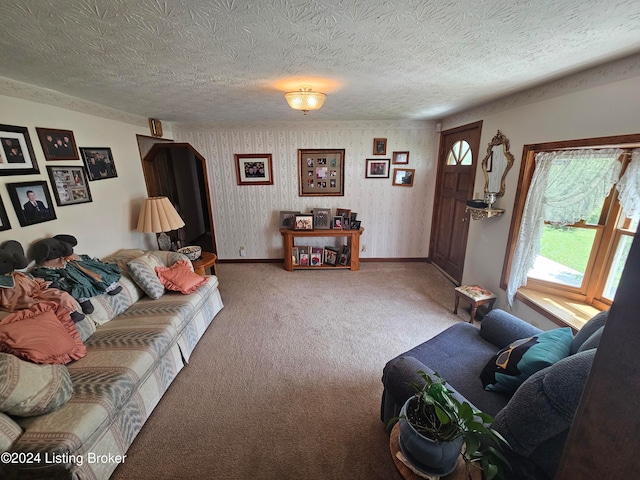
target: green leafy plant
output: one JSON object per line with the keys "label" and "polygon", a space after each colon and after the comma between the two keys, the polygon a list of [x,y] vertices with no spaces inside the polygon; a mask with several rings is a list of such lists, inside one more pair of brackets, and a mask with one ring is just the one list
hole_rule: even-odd
{"label": "green leafy plant", "polygon": [[435,379],[421,369],[418,373],[425,381],[424,385],[410,384],[416,390],[416,394],[407,406],[406,419],[420,434],[439,443],[452,441],[461,435],[464,441],[462,454],[469,471],[474,467],[481,469],[484,480],[491,480],[495,478],[504,478],[504,469],[510,469],[509,462],[502,453],[504,448],[511,448],[501,434],[492,428],[493,418],[489,415],[475,409],[467,402],[460,402],[446,386],[446,382],[436,372]]}

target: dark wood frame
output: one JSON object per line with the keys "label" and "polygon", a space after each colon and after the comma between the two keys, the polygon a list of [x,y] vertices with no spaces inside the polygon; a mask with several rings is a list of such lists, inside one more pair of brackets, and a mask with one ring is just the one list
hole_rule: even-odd
{"label": "dark wood frame", "polygon": [[[80,150],[82,157],[87,173],[88,177],[90,181],[94,181],[111,178],[115,178],[118,176],[116,168],[111,149],[110,147],[81,147]],[[111,163],[113,171],[110,175],[108,172],[106,176],[94,176],[91,170],[91,163],[90,161],[94,153],[98,153],[99,152],[104,152],[108,158]]]}
{"label": "dark wood frame", "polygon": [[373,155],[386,155],[387,143],[387,138],[374,138],[373,141]]}
{"label": "dark wood frame", "polygon": [[[80,159],[76,142],[74,136],[73,131],[40,127],[35,127],[45,156],[46,161],[71,160],[78,160]],[[49,148],[48,142],[46,138],[49,134],[52,137],[54,141],[60,140],[67,135],[71,143],[70,147],[71,151],[69,155],[53,155],[51,150]]]}
{"label": "dark wood frame", "polygon": [[[234,154],[234,156],[238,185],[274,185],[273,174],[272,154]],[[254,179],[243,174],[246,169],[247,164],[254,163],[259,163],[261,160],[265,165],[264,177],[257,177]]]}
{"label": "dark wood frame", "polygon": [[[389,178],[390,174],[390,169],[391,159],[366,159],[366,163],[365,178]],[[374,163],[385,163],[385,173],[381,174],[375,174],[371,172],[371,168]]]}
{"label": "dark wood frame", "polygon": [[[409,158],[410,152],[408,151],[394,151],[392,157],[392,163],[395,164],[402,164],[407,165],[409,162]],[[402,155],[406,155],[405,160],[407,161],[400,161],[399,158]]]}
{"label": "dark wood frame", "polygon": [[[414,182],[415,174],[415,169],[395,168],[394,167],[393,178],[393,185],[395,186],[412,187]],[[411,179],[410,183],[397,182],[397,177],[399,172],[411,172]]]}
{"label": "dark wood frame", "polygon": [[[47,169],[54,194],[58,206],[66,206],[92,202],[91,192],[89,186],[87,173],[83,167],[79,165],[61,166],[54,166],[48,165]],[[75,173],[79,173],[82,182],[80,185],[71,177],[67,180],[59,179],[61,178],[55,174],[68,169],[71,176]],[[63,200],[63,195],[74,195],[74,192],[79,193],[84,192],[85,196],[78,200]]]}
{"label": "dark wood frame", "polygon": [[[39,170],[27,127],[16,126],[0,124],[0,138],[8,138],[17,139],[21,144],[21,152],[25,160],[25,165],[30,165],[23,168],[18,167],[20,164],[5,162],[0,163],[0,176],[38,174]],[[26,147],[26,153],[24,150],[20,137],[22,137],[23,142]],[[3,133],[11,134],[11,137],[3,137]],[[29,158],[25,158],[25,152]],[[6,157],[6,151],[3,157]],[[14,138],[15,134],[18,138]],[[4,153],[4,146],[2,150]]]}
{"label": "dark wood frame", "polygon": [[11,225],[3,202],[1,196],[0,198],[0,231],[4,231],[9,230],[11,229]]}
{"label": "dark wood frame", "polygon": [[[299,183],[299,196],[344,196],[345,158],[345,149],[298,149]],[[313,172],[317,172],[317,168],[327,167],[329,174],[326,181],[330,183],[331,179],[335,177],[336,183],[336,187],[328,187],[322,188],[312,187],[308,187],[308,178],[313,178],[314,183],[317,180]],[[328,164],[318,164],[322,159],[328,160]],[[335,169],[337,174],[331,178],[330,172]],[[336,166],[332,165],[331,160],[336,160]],[[308,164],[311,160],[312,164]],[[311,177],[308,176],[311,172]]]}
{"label": "dark wood frame", "polygon": [[[8,191],[17,217],[21,226],[28,226],[53,220],[57,218],[48,186],[47,181],[27,181],[29,182],[7,183],[6,186]],[[34,189],[38,187],[41,188],[50,213],[49,217],[35,220],[29,220],[25,217],[23,208],[25,196],[20,196],[18,190]],[[36,200],[43,200],[41,198],[36,197]]]}

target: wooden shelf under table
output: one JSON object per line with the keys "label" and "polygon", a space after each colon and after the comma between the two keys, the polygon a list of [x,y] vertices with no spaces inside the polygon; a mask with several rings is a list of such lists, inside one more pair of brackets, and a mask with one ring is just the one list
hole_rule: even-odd
{"label": "wooden shelf under table", "polygon": [[[364,226],[357,230],[339,230],[327,229],[305,230],[295,230],[284,228],[280,228],[280,232],[283,237],[284,255],[284,269],[291,272],[295,269],[344,269],[348,268],[353,271],[359,270],[359,262],[360,236],[364,230]],[[338,265],[334,267],[325,265],[317,266],[294,266],[292,260],[292,250],[295,238],[306,238],[335,237],[346,237],[351,253],[350,265],[346,266]]]}

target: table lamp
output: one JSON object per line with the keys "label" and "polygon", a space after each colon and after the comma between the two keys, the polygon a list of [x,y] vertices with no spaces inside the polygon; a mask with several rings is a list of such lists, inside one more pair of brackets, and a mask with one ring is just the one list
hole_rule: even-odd
{"label": "table lamp", "polygon": [[157,238],[159,250],[171,250],[171,239],[165,232],[179,229],[185,225],[185,223],[180,216],[170,201],[165,195],[158,197],[151,197],[144,200],[138,221],[137,231],[147,233],[159,233]]}

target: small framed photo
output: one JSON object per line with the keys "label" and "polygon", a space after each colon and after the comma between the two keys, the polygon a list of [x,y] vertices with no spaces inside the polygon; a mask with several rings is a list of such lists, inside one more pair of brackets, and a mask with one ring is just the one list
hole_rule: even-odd
{"label": "small framed photo", "polygon": [[292,264],[295,265],[299,265],[299,248],[297,247],[292,247]]}
{"label": "small framed photo", "polygon": [[8,183],[6,185],[15,211],[22,227],[57,219],[48,187],[47,181],[34,181],[32,182]]}
{"label": "small framed photo", "polygon": [[234,157],[236,166],[237,180],[237,185],[274,185],[273,178],[272,154],[235,154]]}
{"label": "small framed photo", "polygon": [[366,171],[365,178],[389,178],[390,172],[390,159],[366,159]]}
{"label": "small framed photo", "polygon": [[293,229],[295,224],[295,215],[301,213],[298,211],[280,211],[280,218],[279,227],[282,228]]}
{"label": "small framed photo", "polygon": [[393,185],[398,186],[402,186],[409,187],[413,186],[414,177],[415,169],[407,169],[395,168],[393,175]]}
{"label": "small framed photo", "polygon": [[393,152],[393,159],[392,163],[395,164],[408,164],[409,162],[409,151],[400,151],[396,152]]}
{"label": "small framed photo", "polygon": [[295,217],[294,230],[313,230],[313,214],[296,214]]}
{"label": "small framed photo", "polygon": [[65,206],[75,204],[91,202],[92,200],[87,178],[84,168],[80,166],[47,166],[49,176],[56,200],[57,206]]}
{"label": "small framed photo", "polygon": [[352,220],[350,225],[350,229],[353,230],[359,230],[361,227],[361,221],[357,220]]}
{"label": "small framed photo", "polygon": [[313,208],[312,213],[313,211],[314,229],[331,229],[331,210],[327,208]]}
{"label": "small framed photo", "polygon": [[348,266],[349,262],[349,256],[345,253],[339,253],[338,257],[338,261],[339,265],[344,266]]}
{"label": "small framed photo", "polygon": [[50,161],[57,160],[79,160],[78,150],[74,138],[73,132],[69,130],[65,130],[36,127],[36,129],[46,160]]}
{"label": "small framed photo", "polygon": [[92,181],[117,177],[117,173],[111,150],[109,147],[82,147],[80,149],[85,166],[89,176],[89,180]]}
{"label": "small framed photo", "polygon": [[336,211],[336,215],[339,216],[345,217],[348,219],[350,219],[351,214],[351,210],[349,209],[337,208]]}
{"label": "small framed photo", "polygon": [[0,125],[0,140],[2,147],[0,150],[0,176],[13,175],[37,174],[39,171],[27,127],[14,126],[8,125]]}
{"label": "small framed photo", "polygon": [[373,155],[386,155],[387,142],[387,138],[374,138],[373,145]]}
{"label": "small framed photo", "polygon": [[299,248],[298,246],[299,258],[299,265],[302,266],[309,266],[310,262],[310,247],[308,246],[300,246]]}
{"label": "small framed photo", "polygon": [[343,225],[345,220],[344,217],[340,216],[334,216],[332,222],[332,229],[341,230],[343,229]]}
{"label": "small framed photo", "polygon": [[336,249],[332,247],[325,247],[324,252],[324,261],[323,263],[327,265],[335,266],[337,263],[339,251]]}
{"label": "small framed photo", "polygon": [[11,226],[2,200],[0,197],[0,231],[5,231],[11,229]]}

